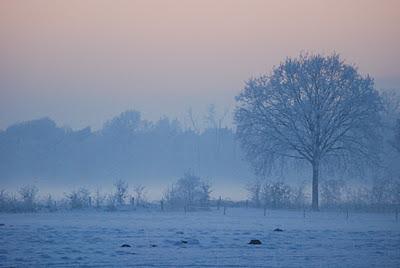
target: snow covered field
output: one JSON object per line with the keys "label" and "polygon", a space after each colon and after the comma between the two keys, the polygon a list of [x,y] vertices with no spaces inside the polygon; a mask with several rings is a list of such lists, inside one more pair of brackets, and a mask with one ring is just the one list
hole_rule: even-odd
{"label": "snow covered field", "polygon": [[[221,211],[183,213],[179,212],[140,211],[124,212],[67,212],[24,214],[0,214],[0,267],[14,267],[54,266],[59,267],[93,266],[98,267],[121,266],[136,266],[174,267],[178,266],[201,267],[225,266],[230,267],[261,267],[270,266],[293,267],[400,267],[400,222],[396,222],[393,214],[375,214],[351,213],[347,221],[345,213],[332,212],[306,213],[305,219],[302,212],[290,211],[268,211],[264,218],[262,210],[250,209],[229,208],[224,216]],[[258,239],[262,241],[262,245],[248,245],[250,239]],[[284,232],[273,232],[278,226]],[[120,247],[126,243],[131,247]]]}

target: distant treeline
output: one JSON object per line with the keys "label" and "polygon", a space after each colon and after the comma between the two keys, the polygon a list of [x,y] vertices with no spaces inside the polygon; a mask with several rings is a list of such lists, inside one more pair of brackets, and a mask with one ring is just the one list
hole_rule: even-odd
{"label": "distant treeline", "polygon": [[183,127],[179,121],[164,117],[156,122],[152,122],[142,119],[140,113],[136,111],[127,111],[105,123],[102,129],[93,132],[89,127],[76,131],[68,128],[58,127],[55,122],[48,118],[44,118],[12,125],[4,131],[0,131],[0,178],[3,182],[13,180],[17,177],[23,183],[32,181],[33,178],[64,179],[77,182],[90,178],[97,181],[101,181],[119,178],[171,178],[179,176],[184,170],[192,170],[201,176],[212,177],[223,177],[233,179],[249,176],[251,172],[246,162],[242,160],[241,151],[235,139],[235,132],[230,128],[224,127],[220,119],[215,118],[215,113],[210,113],[204,128],[198,130],[195,120],[190,127]]}
{"label": "distant treeline", "polygon": [[43,195],[39,195],[39,188],[33,185],[27,185],[20,188],[16,193],[8,192],[4,189],[0,190],[0,212],[14,213],[25,212],[35,212],[44,211],[51,212],[59,210],[70,210],[93,209],[110,211],[121,210],[149,209],[168,210],[180,210],[185,211],[208,210],[212,204],[211,195],[211,183],[189,172],[186,172],[181,178],[167,188],[159,201],[155,201],[149,202],[146,195],[147,193],[145,186],[139,184],[130,187],[126,181],[120,180],[115,181],[114,186],[114,190],[108,193],[104,193],[99,190],[91,191],[83,187],[64,194],[62,198],[54,199],[51,194]]}

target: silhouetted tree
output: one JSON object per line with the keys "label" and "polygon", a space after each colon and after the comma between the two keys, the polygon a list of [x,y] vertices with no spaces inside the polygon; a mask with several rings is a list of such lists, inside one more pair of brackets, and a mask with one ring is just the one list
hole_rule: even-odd
{"label": "silhouetted tree", "polygon": [[318,210],[318,183],[321,164],[340,159],[348,161],[353,158],[362,159],[369,159],[374,155],[371,151],[370,144],[376,141],[379,118],[379,113],[382,109],[381,99],[378,93],[374,88],[373,80],[368,76],[364,77],[359,74],[356,68],[344,63],[337,54],[325,57],[320,55],[302,55],[296,59],[287,59],[272,71],[271,75],[265,75],[249,80],[241,94],[237,98],[237,107],[235,113],[235,120],[237,127],[237,133],[246,154],[258,172],[264,172],[268,169],[272,168],[277,160],[294,159],[307,161],[312,166],[312,208]]}

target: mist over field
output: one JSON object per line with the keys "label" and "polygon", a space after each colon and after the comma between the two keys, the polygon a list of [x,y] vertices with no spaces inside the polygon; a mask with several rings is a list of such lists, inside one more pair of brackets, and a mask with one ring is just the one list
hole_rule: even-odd
{"label": "mist over field", "polygon": [[138,111],[127,111],[107,121],[100,130],[95,131],[88,127],[77,130],[57,126],[55,122],[48,118],[44,118],[13,125],[0,133],[0,145],[2,149],[0,154],[2,187],[16,188],[24,184],[36,184],[41,190],[59,194],[80,187],[87,187],[93,190],[99,187],[110,191],[114,180],[122,179],[131,184],[142,184],[147,186],[151,199],[161,199],[163,190],[186,171],[191,171],[211,181],[219,187],[219,192],[237,199],[245,197],[243,187],[252,175],[249,164],[243,160],[243,155],[233,129],[227,127],[224,118],[218,118],[214,106],[210,106],[210,111],[205,117],[193,122],[194,126],[185,126],[177,120],[164,117],[155,122],[144,120]]}

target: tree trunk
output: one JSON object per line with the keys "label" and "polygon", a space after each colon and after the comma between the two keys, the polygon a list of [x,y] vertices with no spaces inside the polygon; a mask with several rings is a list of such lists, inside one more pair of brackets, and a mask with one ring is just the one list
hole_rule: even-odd
{"label": "tree trunk", "polygon": [[319,210],[318,191],[318,187],[319,169],[319,161],[314,161],[312,164],[313,171],[312,188],[312,208],[314,211],[318,211]]}

